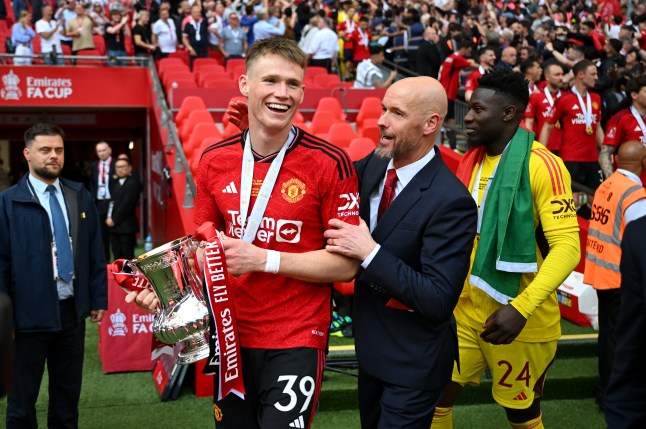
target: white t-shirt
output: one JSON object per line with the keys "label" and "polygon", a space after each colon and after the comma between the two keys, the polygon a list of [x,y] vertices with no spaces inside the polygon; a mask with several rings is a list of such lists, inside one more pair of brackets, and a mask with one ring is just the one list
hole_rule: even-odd
{"label": "white t-shirt", "polygon": [[338,35],[328,28],[323,28],[316,33],[313,37],[311,43],[308,48],[307,53],[312,55],[312,59],[316,60],[333,58],[334,54],[339,51]]}
{"label": "white t-shirt", "polygon": [[375,82],[383,80],[383,75],[380,69],[376,65],[372,63],[371,59],[367,59],[360,62],[357,67],[356,72],[356,77],[354,85],[354,88],[361,89],[375,89]]}
{"label": "white t-shirt", "polygon": [[172,19],[169,18],[165,23],[162,19],[157,20],[153,25],[152,29],[152,33],[157,36],[157,43],[162,53],[170,53],[176,51],[177,43],[177,37],[175,24]]}
{"label": "white t-shirt", "polygon": [[42,53],[47,53],[51,52],[55,50],[58,53],[62,53],[61,42],[61,35],[62,25],[53,33],[49,39],[45,39],[41,34],[51,32],[55,27],[56,29],[57,21],[52,19],[48,22],[43,19],[41,19],[36,22],[35,26],[36,32],[39,36],[41,41],[41,47]]}

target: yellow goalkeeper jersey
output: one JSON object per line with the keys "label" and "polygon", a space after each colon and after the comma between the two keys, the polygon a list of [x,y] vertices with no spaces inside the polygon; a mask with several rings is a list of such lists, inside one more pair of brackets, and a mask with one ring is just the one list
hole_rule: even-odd
{"label": "yellow goalkeeper jersey", "polygon": [[[532,146],[529,164],[531,188],[534,206],[534,229],[541,229],[549,247],[549,253],[544,260],[538,245],[536,250],[538,266],[538,273],[527,273],[522,276],[518,296],[510,302],[527,319],[527,323],[516,340],[524,342],[543,342],[557,340],[560,336],[560,315],[557,298],[556,290],[577,264],[580,256],[579,229],[571,189],[571,178],[561,159],[554,155],[541,144],[535,141]],[[457,306],[454,312],[458,323],[463,323],[477,330],[482,330],[482,324],[502,305],[469,282],[469,273]],[[485,154],[477,186],[473,183],[481,166],[476,165],[472,173],[469,188],[479,207],[487,183],[492,179],[501,156],[490,157]],[[471,264],[473,262],[479,239],[477,235],[471,256]]]}

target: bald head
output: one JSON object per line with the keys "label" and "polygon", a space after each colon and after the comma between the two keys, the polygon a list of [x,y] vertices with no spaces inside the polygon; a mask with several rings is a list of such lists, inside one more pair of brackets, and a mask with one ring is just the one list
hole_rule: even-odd
{"label": "bald head", "polygon": [[421,159],[434,147],[436,137],[440,130],[447,111],[447,97],[443,87],[437,80],[429,77],[415,77],[400,80],[389,87],[382,101],[383,112],[378,121],[381,137],[376,154],[383,158],[392,158],[396,169]]}
{"label": "bald head", "polygon": [[639,176],[646,168],[646,147],[639,141],[628,141],[620,145],[617,157],[617,167],[631,172]]}
{"label": "bald head", "polygon": [[507,47],[505,48],[504,48],[501,54],[501,60],[509,65],[513,67],[516,64],[517,60],[517,52],[515,48],[513,47]]}
{"label": "bald head", "polygon": [[433,78],[426,76],[418,76],[400,80],[391,85],[387,92],[391,92],[396,93],[396,97],[400,98],[403,103],[410,107],[411,111],[423,113],[425,115],[429,115],[433,113],[438,114],[442,120],[446,117],[448,106],[448,102],[445,90],[439,81]]}

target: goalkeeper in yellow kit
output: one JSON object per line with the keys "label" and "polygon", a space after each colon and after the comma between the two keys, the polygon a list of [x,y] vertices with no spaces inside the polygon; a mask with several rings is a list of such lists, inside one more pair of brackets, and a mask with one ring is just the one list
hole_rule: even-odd
{"label": "goalkeeper in yellow kit", "polygon": [[572,198],[570,177],[561,160],[534,139],[534,135],[519,126],[529,99],[526,82],[521,74],[508,71],[493,71],[480,78],[478,87],[470,100],[468,113],[464,118],[470,151],[464,156],[457,173],[478,204],[478,233],[473,247],[471,269],[458,304],[454,312],[458,325],[459,365],[454,368],[452,380],[446,387],[436,409],[432,428],[452,428],[452,408],[464,384],[478,384],[483,371],[489,366],[492,376],[494,400],[504,407],[512,428],[543,428],[540,405],[546,373],[555,356],[557,340],[560,336],[560,318],[556,290],[579,262],[580,250],[577,219]]}

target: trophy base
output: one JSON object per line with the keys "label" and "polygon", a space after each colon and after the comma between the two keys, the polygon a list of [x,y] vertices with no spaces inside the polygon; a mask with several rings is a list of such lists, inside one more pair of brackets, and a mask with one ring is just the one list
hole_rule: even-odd
{"label": "trophy base", "polygon": [[194,363],[204,359],[208,357],[210,353],[209,343],[202,337],[195,339],[186,339],[182,341],[185,346],[179,354],[177,363],[180,365],[186,365]]}

